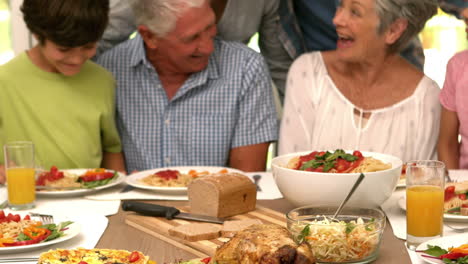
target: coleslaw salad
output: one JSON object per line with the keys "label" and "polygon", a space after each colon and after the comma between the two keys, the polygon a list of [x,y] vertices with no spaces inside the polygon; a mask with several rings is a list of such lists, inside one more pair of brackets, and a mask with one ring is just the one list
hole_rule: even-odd
{"label": "coleslaw salad", "polygon": [[290,229],[301,231],[296,237],[297,242],[307,242],[310,246],[317,260],[328,262],[338,262],[360,260],[371,257],[376,253],[379,246],[383,226],[380,222],[376,221],[372,218],[365,221],[360,217],[355,220],[347,221],[332,219],[330,217],[322,216],[308,223],[302,221],[298,223]]}

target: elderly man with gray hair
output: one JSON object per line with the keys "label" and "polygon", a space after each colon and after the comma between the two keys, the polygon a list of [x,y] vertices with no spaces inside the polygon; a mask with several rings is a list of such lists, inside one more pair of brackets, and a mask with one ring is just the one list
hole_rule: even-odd
{"label": "elderly man with gray hair", "polygon": [[127,167],[130,171],[172,166],[192,165],[211,166],[228,166],[247,171],[259,171],[265,169],[266,160],[269,143],[277,139],[277,121],[269,73],[262,56],[241,44],[222,41],[216,38],[215,15],[207,0],[133,0],[132,5],[138,28],[138,33],[136,37],[121,44],[99,57],[98,62],[113,73],[117,83],[117,124],[122,140]]}

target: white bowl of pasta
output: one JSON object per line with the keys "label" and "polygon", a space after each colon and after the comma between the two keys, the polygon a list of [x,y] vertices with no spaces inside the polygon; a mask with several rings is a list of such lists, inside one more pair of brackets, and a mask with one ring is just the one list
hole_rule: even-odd
{"label": "white bowl of pasta", "polygon": [[362,171],[365,177],[346,205],[364,207],[378,207],[389,198],[396,187],[401,172],[402,162],[399,158],[390,155],[372,152],[361,152],[337,150],[338,151],[320,152],[312,151],[292,153],[276,157],[272,161],[273,176],[279,189],[287,200],[296,206],[304,206],[308,205],[319,206],[338,206],[349,192]]}

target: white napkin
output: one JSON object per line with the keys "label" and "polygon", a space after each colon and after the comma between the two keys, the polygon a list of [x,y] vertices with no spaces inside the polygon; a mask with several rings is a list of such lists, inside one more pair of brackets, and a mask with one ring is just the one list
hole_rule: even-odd
{"label": "white napkin", "polygon": [[[135,189],[125,193],[120,193],[123,187],[121,186],[100,191],[91,195],[84,196],[86,198],[92,200],[106,201],[113,200],[188,200],[187,195],[174,195],[159,193],[151,190]],[[254,172],[245,174],[253,181],[252,175],[258,174],[262,176],[259,182],[259,184],[261,191],[257,192],[257,199],[262,200],[269,200],[282,198],[282,194],[277,187],[272,175],[270,172]]]}
{"label": "white napkin", "polygon": [[[38,195],[36,198],[36,206],[34,209],[26,210],[24,211],[55,215],[57,214],[70,216],[78,216],[92,214],[107,216],[113,215],[117,213],[120,205],[120,201],[92,201],[81,196],[73,197],[42,197]],[[0,201],[3,201],[7,199],[7,191],[5,186],[0,189]]]}
{"label": "white napkin", "polygon": [[[20,258],[30,257],[37,258],[43,252],[45,252],[51,249],[61,248],[64,249],[71,249],[79,247],[88,248],[94,248],[98,242],[107,227],[108,223],[108,219],[104,216],[100,215],[91,215],[87,214],[86,216],[76,217],[70,217],[73,221],[81,225],[81,233],[75,237],[69,240],[55,244],[44,247],[33,251],[14,254],[0,254],[0,259],[13,258]],[[37,263],[37,261],[32,262],[21,262],[24,263]],[[18,262],[14,263],[17,264]]]}

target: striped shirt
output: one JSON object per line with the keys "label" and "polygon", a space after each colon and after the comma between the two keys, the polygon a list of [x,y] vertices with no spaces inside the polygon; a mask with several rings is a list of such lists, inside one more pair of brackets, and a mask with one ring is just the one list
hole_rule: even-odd
{"label": "striped shirt", "polygon": [[145,56],[145,51],[141,35],[125,42],[100,56],[97,61],[115,75],[117,86],[117,124],[122,140],[128,171],[174,166],[226,166],[230,150],[237,147],[273,141],[277,140],[278,127],[269,72],[261,55],[239,43],[227,42],[216,39],[214,43],[215,49],[210,57],[208,66],[202,71],[192,74],[179,89],[173,98],[169,100],[154,68]]}

